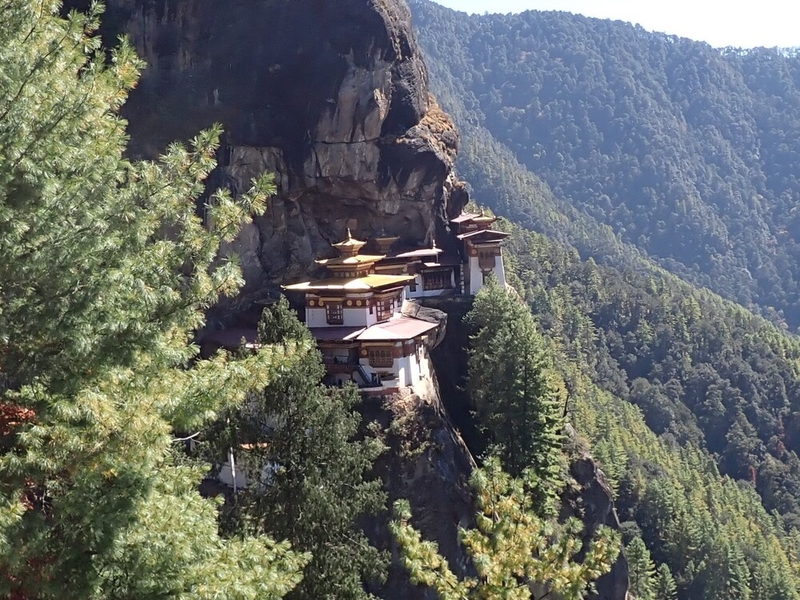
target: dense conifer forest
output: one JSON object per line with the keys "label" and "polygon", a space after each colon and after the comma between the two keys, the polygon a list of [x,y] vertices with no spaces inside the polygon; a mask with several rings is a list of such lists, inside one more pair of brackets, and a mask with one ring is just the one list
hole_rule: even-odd
{"label": "dense conifer forest", "polygon": [[[493,177],[494,198],[479,194],[485,203],[510,203],[515,210],[524,210],[527,184],[521,182],[530,171],[581,216],[563,230],[549,213],[566,213],[555,201],[539,198],[531,216],[538,231],[565,237],[586,256],[603,257],[610,253],[593,230],[607,225],[620,241],[637,248],[667,269],[777,320],[785,319],[793,331],[800,325],[800,214],[797,207],[800,195],[796,169],[800,137],[800,56],[796,51],[715,49],[704,43],[650,32],[629,24],[555,12],[530,11],[515,15],[466,16],[424,0],[412,0],[416,31],[426,54],[434,91],[445,109],[457,119],[466,147],[460,156],[463,173],[478,191],[487,177]],[[484,160],[487,174],[479,174],[471,164]]]}
{"label": "dense conifer forest", "polygon": [[800,59],[793,51],[714,49],[703,43],[647,32],[636,26],[560,13],[466,16],[423,0],[411,1],[436,96],[457,122],[462,135],[460,167],[476,199],[516,222],[507,250],[520,288],[554,350],[554,359],[570,389],[572,420],[614,483],[636,598],[792,598],[798,595],[797,547],[800,499],[797,416],[800,405],[800,341],[793,333],[800,317],[797,289],[800,186],[795,181]]}
{"label": "dense conifer forest", "polygon": [[[662,562],[674,578],[680,598],[795,598],[800,591],[795,554],[798,548],[798,456],[792,446],[798,434],[787,431],[798,410],[800,342],[761,318],[709,292],[700,291],[666,273],[645,275],[581,260],[576,250],[515,226],[508,249],[524,295],[553,348],[555,362],[570,391],[571,419],[612,481],[628,547],[639,538],[655,563],[645,586],[656,585],[655,567]],[[733,587],[726,591],[718,587],[722,580]]]}

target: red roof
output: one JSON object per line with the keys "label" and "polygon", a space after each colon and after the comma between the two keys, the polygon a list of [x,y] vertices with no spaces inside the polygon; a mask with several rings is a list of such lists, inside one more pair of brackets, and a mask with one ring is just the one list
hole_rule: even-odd
{"label": "red roof", "polygon": [[363,332],[366,328],[362,327],[317,327],[309,329],[313,337],[318,341],[351,341],[357,338],[359,333]]}
{"label": "red roof", "polygon": [[358,341],[387,341],[408,340],[424,334],[436,328],[439,324],[408,317],[400,316],[392,319],[386,322],[376,324],[368,328],[357,337]]}

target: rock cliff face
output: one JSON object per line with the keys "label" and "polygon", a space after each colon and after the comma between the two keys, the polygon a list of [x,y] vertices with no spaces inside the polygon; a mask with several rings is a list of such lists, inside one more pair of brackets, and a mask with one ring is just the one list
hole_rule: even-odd
{"label": "rock cliff face", "polygon": [[[590,455],[585,453],[573,459],[570,466],[570,473],[580,488],[577,494],[571,497],[565,498],[563,504],[564,516],[572,516],[578,512],[586,525],[587,540],[602,526],[607,526],[618,531],[620,526],[613,499],[613,493],[604,474]],[[610,571],[596,581],[596,592],[589,597],[593,600],[624,600],[628,599],[629,579],[628,561],[623,551],[619,556]],[[581,507],[576,511],[576,505]]]}
{"label": "rock cliff face", "polygon": [[355,236],[368,236],[381,228],[414,244],[429,243],[437,230],[443,233],[447,217],[457,214],[468,198],[453,172],[458,137],[452,122],[429,95],[425,66],[410,27],[410,14],[404,0],[238,0],[230,3],[213,0],[108,0],[103,35],[108,39],[125,32],[148,64],[125,109],[131,135],[131,153],[151,158],[173,139],[185,140],[215,122],[223,123],[225,135],[219,158],[221,167],[211,178],[212,185],[225,185],[236,191],[247,186],[252,177],[264,171],[275,172],[279,191],[267,214],[243,232],[235,248],[242,258],[249,291],[296,278],[313,271],[313,259],[330,253],[330,242],[340,240],[349,226]]}
{"label": "rock cliff face", "polygon": [[[425,539],[436,541],[440,551],[457,575],[463,575],[471,571],[468,557],[458,539],[458,527],[474,527],[474,508],[468,480],[476,465],[472,456],[451,422],[438,394],[438,386],[432,381],[428,389],[421,394],[386,400],[367,399],[362,409],[365,421],[377,427],[389,450],[380,457],[375,465],[375,473],[383,479],[390,505],[401,497],[409,501],[413,515],[412,522],[420,531]],[[438,597],[433,591],[411,584],[407,573],[398,560],[394,560],[384,585],[371,591],[384,600],[434,600]],[[367,521],[366,530],[374,545],[392,551],[394,559],[399,558],[399,551],[388,530],[386,514]]]}

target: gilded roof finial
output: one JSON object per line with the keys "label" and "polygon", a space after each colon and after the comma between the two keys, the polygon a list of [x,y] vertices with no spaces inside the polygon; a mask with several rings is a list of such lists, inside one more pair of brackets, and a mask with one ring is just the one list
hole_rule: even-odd
{"label": "gilded roof finial", "polygon": [[347,240],[349,241],[353,239],[351,233],[351,231],[349,227],[347,227]]}

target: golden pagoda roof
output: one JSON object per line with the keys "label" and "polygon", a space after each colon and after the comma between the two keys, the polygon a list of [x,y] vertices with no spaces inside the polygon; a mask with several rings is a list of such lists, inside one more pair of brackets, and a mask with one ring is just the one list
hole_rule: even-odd
{"label": "golden pagoda roof", "polygon": [[392,275],[370,274],[365,276],[348,278],[336,277],[321,279],[282,286],[285,290],[294,291],[338,291],[338,290],[355,292],[376,290],[395,285],[403,285],[415,277],[410,275]]}
{"label": "golden pagoda roof", "polygon": [[362,255],[349,256],[343,256],[334,258],[314,260],[317,264],[331,267],[343,265],[369,265],[385,258],[385,255]]}
{"label": "golden pagoda roof", "polygon": [[386,234],[382,234],[374,237],[372,239],[379,243],[382,242],[386,242],[393,243],[399,239],[399,236],[390,235]]}
{"label": "golden pagoda roof", "polygon": [[343,241],[331,245],[340,250],[344,254],[349,256],[354,254],[367,243],[366,242],[353,238],[350,229],[347,227],[347,238]]}
{"label": "golden pagoda roof", "polygon": [[378,251],[382,253],[387,253],[392,246],[400,239],[400,237],[387,234],[383,229],[380,234],[372,238],[372,240],[378,248]]}

